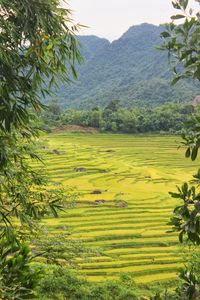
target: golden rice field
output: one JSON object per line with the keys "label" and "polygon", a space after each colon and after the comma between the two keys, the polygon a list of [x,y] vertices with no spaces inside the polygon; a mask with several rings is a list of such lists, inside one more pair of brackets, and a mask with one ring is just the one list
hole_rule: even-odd
{"label": "golden rice field", "polygon": [[98,281],[116,277],[123,272],[131,273],[137,283],[147,283],[157,281],[175,279],[177,270],[182,266],[182,258],[178,254],[178,244],[177,233],[167,232],[171,228],[167,224],[176,202],[168,195],[168,191],[173,191],[186,180],[190,180],[195,171],[195,163],[184,158],[184,149],[177,149],[180,142],[179,137],[171,136],[139,136],[115,134],[88,134],[63,133],[44,136],[43,140],[48,143],[48,148],[43,150],[47,172],[55,182],[61,183],[64,187],[73,186],[81,193],[80,199],[75,207],[71,209],[59,219],[47,219],[45,222],[53,232],[57,232],[66,226],[72,233],[71,237],[85,242],[87,246],[96,249],[88,260],[79,259],[80,274],[86,275],[89,280]]}

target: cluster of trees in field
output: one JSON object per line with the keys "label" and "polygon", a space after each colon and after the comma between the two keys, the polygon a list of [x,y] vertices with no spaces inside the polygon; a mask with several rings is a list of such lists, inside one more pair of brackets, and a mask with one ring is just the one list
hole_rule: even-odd
{"label": "cluster of trees in field", "polygon": [[39,299],[47,300],[52,299],[65,300],[63,299],[76,300],[136,300],[141,299],[139,295],[139,291],[137,285],[135,284],[132,276],[127,274],[122,275],[121,278],[114,280],[108,280],[104,282],[98,283],[93,283],[88,281],[84,278],[78,277],[75,272],[71,271],[64,267],[54,265],[46,268],[46,273],[48,273],[48,276],[43,277],[38,287],[37,292]]}
{"label": "cluster of trees in field", "polygon": [[177,104],[173,103],[160,106],[153,108],[141,107],[143,108],[131,108],[129,109],[121,107],[119,101],[112,101],[103,109],[96,107],[90,110],[81,110],[69,109],[62,112],[57,101],[52,101],[49,106],[49,109],[43,115],[42,120],[42,128],[48,130],[52,127],[70,124],[84,126],[94,127],[103,132],[105,131],[129,133],[165,132],[174,133],[178,133],[183,129],[185,121],[189,118],[194,111],[194,107],[189,104]]}
{"label": "cluster of trees in field", "polygon": [[[121,273],[118,279],[110,279],[100,283],[95,283],[87,281],[87,279],[82,277],[78,277],[76,272],[65,267],[57,265],[37,265],[35,269],[43,270],[44,275],[40,278],[40,282],[36,288],[38,299],[48,300],[49,299],[55,299],[62,300],[66,299],[73,300],[199,300],[199,295],[197,292],[198,284],[200,281],[200,254],[199,249],[193,249],[193,251],[189,251],[185,249],[183,252],[185,267],[188,269],[180,271],[179,279],[175,280],[171,280],[165,283],[155,283],[147,285],[143,284],[143,290],[145,288],[150,297],[143,297],[144,293],[140,286],[137,285],[134,281],[134,275],[129,273]],[[176,290],[172,289],[176,283]],[[192,270],[192,275],[188,270]],[[162,292],[164,288],[166,292]],[[193,298],[189,297],[193,294]]]}

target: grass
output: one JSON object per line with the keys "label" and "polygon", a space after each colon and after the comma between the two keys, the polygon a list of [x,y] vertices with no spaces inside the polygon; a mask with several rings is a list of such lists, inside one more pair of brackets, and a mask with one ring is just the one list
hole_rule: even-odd
{"label": "grass", "polygon": [[[61,183],[64,187],[74,186],[81,195],[76,207],[69,210],[58,219],[46,219],[45,224],[49,225],[49,230],[56,234],[62,231],[63,226],[70,230],[72,238],[81,239],[89,247],[97,250],[87,260],[77,259],[80,268],[79,273],[84,275],[93,281],[100,281],[110,278],[116,278],[121,272],[128,272],[133,274],[136,282],[141,283],[150,283],[156,281],[173,280],[176,276],[176,272],[182,265],[182,258],[178,255],[179,245],[176,233],[167,233],[171,228],[167,224],[174,207],[178,203],[169,196],[168,192],[176,190],[176,185],[180,185],[185,181],[190,180],[195,171],[195,163],[184,158],[184,149],[177,149],[180,141],[178,137],[172,136],[139,136],[112,134],[81,134],[63,133],[44,136],[43,139],[48,142],[48,149],[42,149],[47,171],[54,182]],[[53,149],[57,149],[59,154],[53,153]]]}

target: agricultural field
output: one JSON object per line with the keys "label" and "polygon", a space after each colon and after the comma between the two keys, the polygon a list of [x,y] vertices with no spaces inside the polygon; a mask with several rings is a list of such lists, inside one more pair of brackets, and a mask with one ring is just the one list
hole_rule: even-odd
{"label": "agricultural field", "polygon": [[69,230],[71,234],[70,238],[79,239],[85,243],[92,251],[87,259],[77,259],[80,269],[79,274],[86,275],[89,280],[98,281],[116,277],[125,272],[133,274],[136,283],[146,284],[154,282],[171,280],[176,277],[176,273],[183,263],[180,255],[177,233],[169,232],[171,228],[168,223],[176,202],[169,196],[168,191],[176,191],[176,185],[180,185],[185,181],[190,180],[196,170],[194,163],[184,157],[184,149],[178,149],[180,138],[175,136],[139,136],[115,134],[64,133],[44,135],[43,140],[47,146],[43,151],[43,155],[47,172],[53,181],[62,184],[64,188],[75,187],[80,194],[79,200],[74,207],[70,209],[58,219],[46,219],[45,222],[53,233],[64,232]]}

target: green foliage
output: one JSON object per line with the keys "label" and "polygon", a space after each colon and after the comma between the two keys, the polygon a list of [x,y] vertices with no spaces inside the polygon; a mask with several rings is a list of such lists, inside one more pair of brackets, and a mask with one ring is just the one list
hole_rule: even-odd
{"label": "green foliage", "polygon": [[193,299],[198,299],[200,296],[199,281],[193,270],[188,270],[187,268],[182,270],[179,276],[182,281],[181,289],[178,290],[178,294],[180,295],[180,299],[192,300]]}
{"label": "green foliage", "polygon": [[200,145],[200,122],[199,109],[197,109],[196,113],[192,115],[192,116],[189,120],[187,126],[188,127],[187,131],[182,134],[182,137],[184,141],[183,143],[187,148],[185,155],[188,159],[190,156],[193,162],[196,159]]}
{"label": "green foliage", "polygon": [[40,299],[51,299],[60,300],[64,299],[75,300],[125,300],[134,300],[139,299],[137,295],[138,294],[137,289],[135,285],[131,276],[127,275],[122,275],[120,280],[107,281],[104,283],[94,284],[89,282],[84,279],[79,278],[72,272],[64,268],[53,266],[50,267],[48,271],[46,276],[41,280],[38,292],[40,296]]}
{"label": "green foliage", "polygon": [[10,300],[14,299],[18,300],[25,299],[30,299],[35,298],[35,292],[33,291],[39,281],[41,274],[39,270],[35,270],[30,264],[32,260],[28,246],[24,244],[20,243],[16,243],[12,244],[8,241],[2,238],[0,246],[0,299]]}
{"label": "green foliage", "polygon": [[[0,4],[1,10],[1,19],[0,24],[1,32],[0,36],[1,86],[1,95],[0,126],[1,130],[11,131],[13,125],[16,127],[22,126],[26,127],[31,116],[27,111],[27,106],[31,107],[36,111],[40,110],[41,105],[40,98],[40,93],[44,96],[50,92],[45,87],[47,77],[51,86],[55,81],[55,77],[58,75],[66,81],[70,81],[70,69],[75,76],[74,63],[76,59],[80,60],[79,52],[77,49],[77,43],[74,34],[77,28],[71,25],[70,14],[68,9],[59,8],[59,1],[34,1],[28,2],[24,0],[14,1],[1,0]],[[66,59],[69,64],[66,66]]]}
{"label": "green foliage", "polygon": [[[56,123],[53,121],[49,121],[49,128],[70,124],[94,127],[102,131],[108,131],[130,133],[160,132],[166,132],[175,133],[181,131],[184,127],[184,121],[188,119],[194,109],[190,104],[170,104],[157,107],[153,109],[147,108],[130,108],[129,110],[125,108],[121,108],[119,104],[115,106],[112,101],[104,110],[100,109],[84,110],[79,111],[70,109],[61,113],[60,118]],[[42,129],[46,123],[46,118],[42,118]],[[47,119],[51,120],[51,114]]]}
{"label": "green foliage", "polygon": [[[176,15],[171,17],[172,23],[167,26],[167,31],[161,34],[165,41],[162,49],[167,50],[170,57],[172,54],[178,64],[178,68],[174,67],[174,79],[172,83],[175,84],[181,79],[188,77],[199,80],[200,82],[200,52],[199,35],[200,31],[199,12],[194,14],[192,9],[188,7],[188,0],[176,0],[172,2],[175,9],[181,11]],[[178,193],[170,193],[172,197],[177,198],[183,201],[183,205],[176,207],[174,211],[174,215],[172,221],[175,230],[179,231],[179,239],[182,244],[183,240],[183,236],[187,233],[187,240],[198,245],[200,244],[200,194],[198,191],[198,185],[190,187],[188,183],[184,183],[180,189],[178,186]],[[199,299],[200,295],[199,284],[199,268],[194,259],[194,257],[190,257],[189,264],[179,275],[182,281],[181,285],[177,290],[177,299]],[[193,161],[197,158],[199,146],[200,146],[199,135],[200,130],[199,123],[199,114],[194,114],[192,119],[189,124],[189,128],[187,132],[183,134],[183,144],[187,146],[185,156]],[[197,173],[194,177],[197,184],[199,184],[199,178],[200,172],[199,169]],[[183,18],[184,22],[178,25],[175,24],[175,20],[178,20]],[[181,69],[179,66],[181,63]]]}
{"label": "green foliage", "polygon": [[200,250],[199,246],[196,246],[190,245],[189,249],[185,247],[183,252],[185,267],[186,265],[187,270],[191,270],[192,272],[195,276],[198,282],[200,283]]}
{"label": "green foliage", "polygon": [[[193,10],[188,8],[188,0],[177,0],[172,2],[175,9],[180,10],[182,13],[171,17],[173,22],[167,25],[167,31],[161,34],[165,42],[163,45],[162,49],[168,51],[169,55],[173,54],[178,62],[182,64],[182,68],[178,74],[177,69],[173,68],[175,73],[173,82],[174,84],[180,79],[187,77],[200,80],[199,72],[200,68],[200,62],[199,57],[200,53],[199,36],[200,29],[199,16],[199,12],[193,15]],[[174,216],[172,219],[172,223],[176,230],[180,232],[179,239],[182,243],[184,234],[187,233],[188,239],[194,243],[200,244],[200,219],[199,215],[200,211],[200,195],[195,186],[189,188],[189,186],[186,182],[181,188],[178,188],[178,193],[171,193],[172,197],[179,198],[184,201],[184,204],[174,210]],[[193,115],[189,123],[189,128],[182,136],[184,141],[183,143],[187,148],[185,156],[193,161],[197,158],[198,152],[200,145],[200,128],[199,124],[200,120],[198,110],[197,113]],[[174,24],[174,20],[180,19],[184,18],[184,22],[178,25]],[[198,179],[199,171],[195,178]]]}
{"label": "green foliage", "polygon": [[170,193],[173,198],[177,198],[182,200],[183,201],[183,205],[179,206],[174,209],[174,215],[171,220],[171,224],[173,225],[175,230],[179,231],[179,240],[182,244],[183,242],[183,238],[184,234],[187,234],[188,240],[192,241],[194,243],[200,244],[200,215],[199,217],[200,209],[200,193],[196,191],[196,190],[195,186],[189,187],[187,183],[184,183],[180,189],[178,186],[178,193],[174,193],[170,192]]}
{"label": "green foliage", "polygon": [[195,299],[199,299],[200,295],[200,257],[199,246],[194,246],[190,245],[189,249],[186,244],[184,248],[183,246],[183,251],[182,256],[183,254],[185,268],[184,268],[180,271],[179,276],[180,281],[177,287],[175,292],[176,298],[172,298],[172,299],[185,300]]}
{"label": "green foliage", "polygon": [[155,293],[157,294],[149,299],[152,300],[171,300],[169,299],[173,300],[172,299],[171,295],[168,295],[166,292],[164,295],[159,293]]}
{"label": "green foliage", "polygon": [[[174,77],[173,84],[174,84],[181,79],[188,77],[192,77],[194,79],[200,80],[200,60],[199,56],[200,50],[200,45],[199,41],[200,33],[200,15],[199,11],[195,14],[192,8],[188,8],[188,0],[176,0],[172,2],[174,8],[178,10],[178,14],[171,17],[172,21],[167,27],[167,31],[163,32],[161,35],[164,39],[164,43],[162,49],[167,50],[170,57],[174,58],[178,66],[174,68]],[[181,19],[185,21],[178,25],[175,24],[175,21]],[[179,67],[181,62],[181,68]]]}
{"label": "green foliage", "polygon": [[74,35],[78,28],[72,24],[70,10],[59,7],[59,1],[55,0],[32,1],[20,0],[0,0],[0,75],[1,79],[0,86],[0,225],[0,250],[1,248],[0,259],[2,267],[0,275],[2,288],[2,299],[23,299],[31,297],[31,293],[36,276],[31,273],[29,251],[21,241],[27,239],[27,230],[34,231],[37,220],[51,213],[56,217],[57,211],[61,206],[63,198],[62,192],[54,189],[48,191],[43,175],[36,172],[29,166],[28,159],[39,159],[35,151],[33,141],[38,132],[35,123],[35,112],[39,112],[44,107],[39,99],[50,93],[49,89],[56,81],[57,77],[69,82],[72,77],[76,77],[76,72],[74,66],[76,60],[81,61],[77,41]]}
{"label": "green foliage", "polygon": [[36,1],[27,3],[23,0],[19,1],[11,1],[1,0],[0,5],[2,17],[0,23],[1,32],[0,37],[1,81],[0,108],[0,149],[1,211],[0,209],[1,220],[7,227],[12,225],[12,217],[15,216],[23,223],[31,223],[28,218],[37,219],[48,212],[48,206],[55,216],[56,214],[56,208],[59,208],[58,202],[61,196],[53,193],[48,193],[47,189],[42,187],[44,183],[41,177],[32,170],[27,162],[27,157],[33,158],[38,158],[31,146],[33,137],[37,134],[37,131],[30,121],[34,119],[34,114],[28,109],[32,108],[35,111],[39,111],[42,106],[39,99],[39,94],[50,93],[44,87],[46,78],[50,79],[50,84],[55,81],[55,76],[59,75],[66,80],[70,80],[70,75],[68,67],[66,67],[66,59],[73,72],[75,59],[79,59],[79,53],[76,40],[74,33],[78,28],[71,26],[70,12],[67,9],[59,8],[58,1]]}

